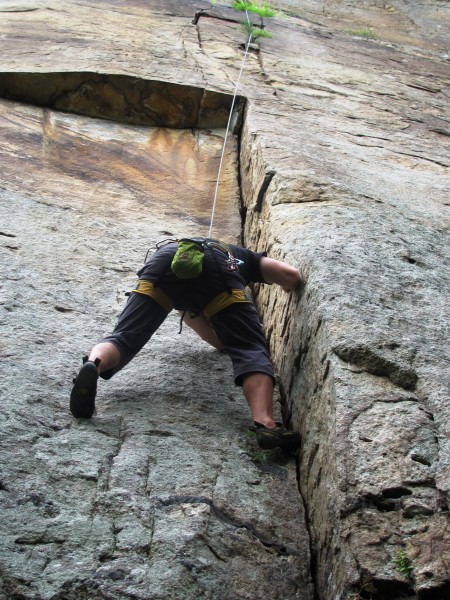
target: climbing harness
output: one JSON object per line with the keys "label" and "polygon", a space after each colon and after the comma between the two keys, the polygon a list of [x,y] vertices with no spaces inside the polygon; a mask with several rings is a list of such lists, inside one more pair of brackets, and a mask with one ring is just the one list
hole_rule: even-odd
{"label": "climbing harness", "polygon": [[208,320],[216,314],[234,303],[253,303],[251,293],[240,289],[232,289],[227,292],[223,292],[216,296],[203,310],[203,314]]}
{"label": "climbing harness", "polygon": [[140,279],[137,283],[136,288],[132,291],[134,292],[145,295],[150,297],[154,300],[168,313],[174,308],[173,302],[172,301],[167,294],[166,294],[154,283],[148,280]]}
{"label": "climbing harness", "polygon": [[[234,303],[252,303],[251,294],[247,291],[230,287],[229,281],[225,276],[224,269],[218,258],[219,252],[226,256],[225,266],[227,272],[237,274],[243,261],[234,256],[230,247],[222,241],[210,238],[194,237],[196,238],[166,239],[156,244],[156,251],[169,243],[178,243],[178,249],[172,261],[160,274],[156,282],[145,280],[139,280],[136,287],[133,291],[150,297],[158,303],[166,312],[170,312],[174,307],[173,302],[166,293],[159,287],[159,283],[170,268],[178,278],[185,280],[192,280],[192,285],[196,285],[194,280],[202,274],[202,265],[205,252],[209,251],[223,280],[223,284],[226,291],[222,292],[212,299],[202,312],[209,319],[222,310]],[[185,314],[184,310],[180,323],[180,333]],[[149,252],[152,248],[147,251],[146,260]]]}

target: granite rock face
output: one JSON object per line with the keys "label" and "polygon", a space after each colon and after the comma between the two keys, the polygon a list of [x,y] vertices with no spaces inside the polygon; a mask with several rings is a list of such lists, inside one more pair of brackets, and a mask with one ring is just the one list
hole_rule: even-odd
{"label": "granite rock face", "polygon": [[[300,588],[312,599],[308,538],[293,458],[262,455],[248,429],[249,417],[243,396],[233,384],[229,360],[185,330],[178,337],[179,319],[172,314],[144,351],[123,372],[99,388],[97,413],[91,421],[74,420],[68,411],[70,387],[85,352],[112,327],[150,247],[163,238],[192,234],[207,227],[218,159],[223,141],[223,130],[174,130],[116,124],[3,101],[1,106],[2,138],[2,174],[1,231],[3,275],[2,302],[2,413],[0,499],[2,510],[0,565],[0,598],[72,598],[253,598],[256,582],[263,595],[281,598],[298,596]],[[223,170],[223,185],[216,208],[219,235],[232,236],[239,228],[236,143],[230,139]]]}
{"label": "granite rock face", "polygon": [[[448,63],[438,54],[416,48],[413,54],[386,41],[368,41],[324,30],[321,37],[307,28],[303,31],[276,36],[262,56],[266,80],[277,93],[273,118],[258,102],[248,110],[242,140],[243,196],[247,202],[246,239],[261,248],[270,245],[272,254],[299,263],[307,279],[298,301],[282,302],[275,290],[261,290],[259,302],[269,316],[267,326],[292,421],[304,435],[299,478],[309,511],[318,568],[316,583],[321,597],[338,598],[348,591],[385,598],[405,594],[444,598],[449,591],[448,520],[449,465],[448,270],[448,147]],[[290,69],[281,66],[296,38],[297,58],[290,57]],[[286,140],[295,121],[298,143],[287,148]],[[402,559],[410,568],[401,569]]]}
{"label": "granite rock face", "polygon": [[254,290],[278,371],[284,419],[302,434],[303,446],[296,460],[278,455],[262,456],[246,431],[249,420],[242,396],[232,385],[228,360],[186,331],[179,338],[177,316],[171,316],[140,356],[100,391],[98,412],[91,422],[75,422],[67,412],[67,398],[82,352],[109,330],[148,248],[161,238],[207,232],[227,112],[242,62],[245,39],[238,25],[240,17],[223,2],[68,2],[0,1],[1,226],[0,239],[3,257],[1,482],[2,533],[0,597],[8,598],[313,598],[447,598],[450,591],[448,500],[450,464],[448,309],[449,271],[449,2],[277,2],[280,13],[267,24],[274,38],[249,46],[220,185],[214,233],[298,265],[305,279],[300,290],[288,294],[268,285]]}

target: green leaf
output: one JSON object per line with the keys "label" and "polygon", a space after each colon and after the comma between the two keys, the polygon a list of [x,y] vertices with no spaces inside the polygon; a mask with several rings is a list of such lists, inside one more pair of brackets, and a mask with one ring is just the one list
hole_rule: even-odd
{"label": "green leaf", "polygon": [[272,17],[276,15],[276,11],[272,8],[266,3],[260,5],[255,2],[252,2],[244,0],[235,0],[231,2],[231,7],[236,10],[243,11],[260,15],[262,17]]}
{"label": "green leaf", "polygon": [[241,27],[247,37],[251,37],[252,41],[256,39],[261,37],[270,38],[272,37],[272,33],[268,30],[255,27],[247,22],[241,22]]}
{"label": "green leaf", "polygon": [[413,568],[411,560],[407,554],[402,550],[397,553],[394,562],[397,566],[398,571],[403,575],[408,578],[410,578],[413,572]]}

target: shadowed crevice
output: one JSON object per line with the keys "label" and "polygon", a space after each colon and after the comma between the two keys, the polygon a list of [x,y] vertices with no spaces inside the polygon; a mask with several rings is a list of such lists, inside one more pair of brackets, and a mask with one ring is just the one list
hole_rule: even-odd
{"label": "shadowed crevice", "polygon": [[[181,129],[213,129],[226,127],[233,96],[203,88],[124,75],[87,72],[19,73],[2,72],[0,76],[0,97],[7,99],[72,113],[130,124]],[[239,96],[236,100],[235,110],[238,114],[236,121],[236,130],[240,125],[245,99]]]}

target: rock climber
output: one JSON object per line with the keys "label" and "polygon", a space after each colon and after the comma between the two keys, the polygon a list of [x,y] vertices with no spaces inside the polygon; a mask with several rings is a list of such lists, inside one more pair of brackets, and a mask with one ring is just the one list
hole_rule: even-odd
{"label": "rock climber", "polygon": [[[125,366],[146,344],[173,308],[181,312],[182,318],[202,339],[230,356],[233,366],[235,383],[242,388],[253,418],[257,441],[261,448],[270,449],[278,447],[287,450],[296,450],[301,442],[299,434],[274,421],[272,409],[273,401],[274,372],[267,344],[258,315],[247,288],[250,283],[278,284],[285,291],[295,290],[300,285],[301,277],[297,268],[242,247],[206,238],[192,238],[184,241],[199,251],[200,273],[192,278],[174,269],[184,259],[193,260],[188,250],[180,255],[181,240],[173,240],[157,245],[157,249],[137,273],[139,278],[136,288],[132,291],[112,333],[97,343],[83,360],[83,365],[75,379],[70,399],[70,410],[75,418],[90,418],[94,413],[98,376],[107,380]],[[175,257],[182,258],[175,266]]]}

